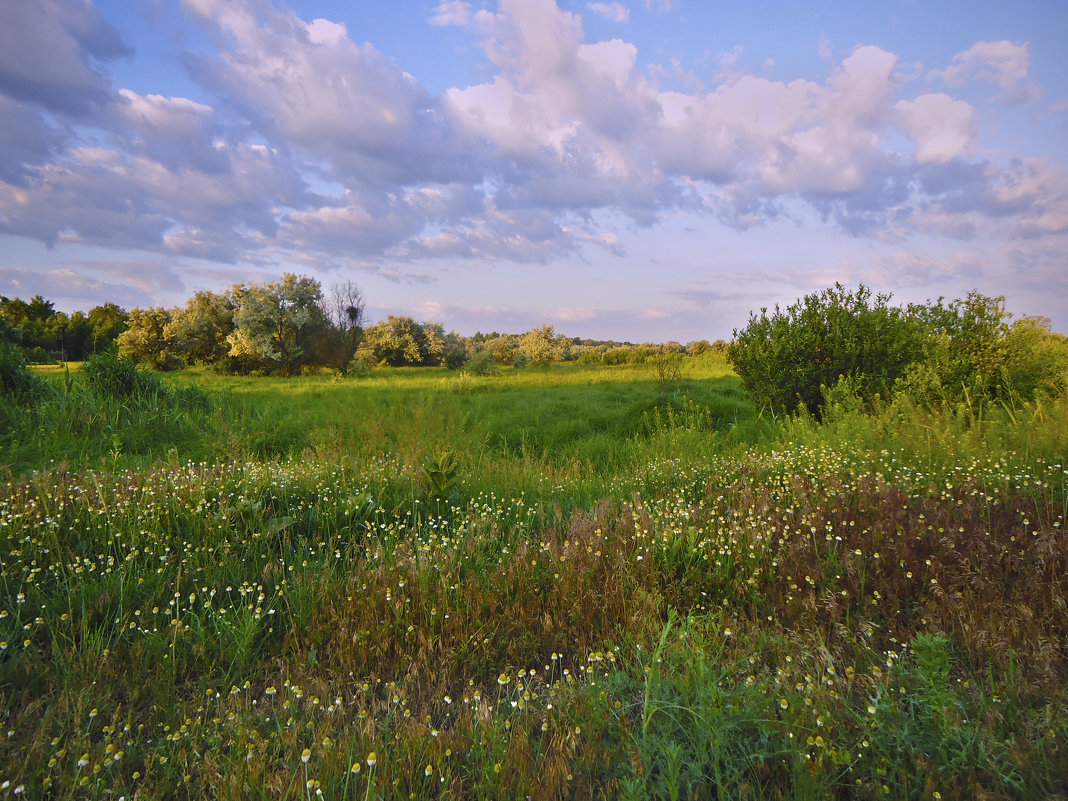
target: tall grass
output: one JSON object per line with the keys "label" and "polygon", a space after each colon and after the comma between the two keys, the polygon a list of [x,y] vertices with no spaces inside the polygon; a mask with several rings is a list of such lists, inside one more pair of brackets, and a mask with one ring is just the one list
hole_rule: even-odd
{"label": "tall grass", "polygon": [[362,379],[223,379],[197,371],[168,379],[167,398],[192,385],[208,402],[190,436],[162,430],[141,453],[104,457],[87,444],[64,466],[40,462],[0,487],[0,786],[25,798],[916,798],[1054,798],[1068,793],[1067,543],[1064,399],[977,414],[924,412],[898,402],[867,411],[835,409],[823,421],[761,417],[714,361],[692,369],[670,394],[641,368],[569,365],[481,378],[436,371],[382,371]]}

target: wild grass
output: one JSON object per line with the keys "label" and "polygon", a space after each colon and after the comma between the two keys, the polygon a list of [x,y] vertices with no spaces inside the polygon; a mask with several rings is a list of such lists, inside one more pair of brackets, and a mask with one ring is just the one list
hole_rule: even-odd
{"label": "wild grass", "polygon": [[188,440],[166,430],[139,456],[103,457],[91,447],[12,475],[0,488],[0,789],[27,798],[1021,798],[1056,798],[1068,795],[1068,658],[1065,401],[934,413],[892,402],[873,411],[839,408],[814,421],[762,417],[712,358],[667,392],[647,369],[568,365],[478,378],[432,370],[386,370],[361,379],[237,379],[192,372],[167,382],[195,386],[210,400]]}

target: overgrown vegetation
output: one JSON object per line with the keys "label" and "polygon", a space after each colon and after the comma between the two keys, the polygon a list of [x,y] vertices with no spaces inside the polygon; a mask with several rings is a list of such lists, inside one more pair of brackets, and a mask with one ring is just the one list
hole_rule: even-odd
{"label": "overgrown vegetation", "polygon": [[752,315],[745,329],[736,332],[728,352],[731,363],[757,401],[776,412],[792,413],[801,408],[819,416],[829,394],[852,394],[865,401],[903,391],[921,403],[941,403],[1031,400],[1041,391],[1063,391],[1068,368],[1063,337],[1050,333],[1048,321],[1027,317],[1010,326],[1002,298],[988,298],[975,292],[948,304],[943,301],[899,307],[889,306],[890,295],[873,296],[863,285],[852,291],[840,285],[805,297],[786,308]]}
{"label": "overgrown vegetation", "polygon": [[[948,402],[903,391],[865,400],[842,389],[825,397],[821,417],[763,415],[712,347],[696,358],[665,347],[642,364],[565,363],[536,370],[416,368],[366,367],[360,379],[222,377],[203,367],[159,377],[111,356],[78,372],[32,375],[24,364],[0,367],[39,388],[4,407],[23,442],[2,452],[14,470],[0,492],[0,781],[21,798],[617,798],[1034,799],[1068,795],[1068,583],[1068,397],[1053,388]],[[142,424],[151,437],[142,452],[101,450],[62,426],[61,403],[115,427]],[[1028,336],[1058,358],[1057,339],[1010,327],[1000,346]],[[187,406],[185,428],[164,425]]]}
{"label": "overgrown vegetation", "polygon": [[171,454],[181,452],[201,459],[219,453],[219,437],[227,425],[222,413],[203,391],[193,386],[168,386],[155,374],[141,370],[130,360],[105,351],[91,356],[74,376],[67,369],[52,371],[53,381],[47,381],[29,369],[20,350],[0,348],[0,452],[9,471],[47,471],[57,465],[142,467]]}

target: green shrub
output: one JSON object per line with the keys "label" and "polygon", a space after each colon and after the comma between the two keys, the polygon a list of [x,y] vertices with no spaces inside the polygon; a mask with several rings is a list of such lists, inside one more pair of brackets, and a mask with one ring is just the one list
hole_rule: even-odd
{"label": "green shrub", "polygon": [[165,391],[158,376],[140,370],[131,358],[118,355],[112,351],[104,351],[90,356],[83,365],[81,375],[89,388],[102,396],[122,400],[141,400]]}
{"label": "green shrub", "polygon": [[20,403],[30,401],[47,391],[47,384],[29,369],[25,354],[21,348],[5,343],[0,343],[0,395],[11,398]]}
{"label": "green shrub", "polygon": [[464,365],[466,371],[474,375],[481,376],[486,376],[495,374],[500,370],[496,361],[491,351],[485,350],[480,350],[470,356]]}
{"label": "green shrub", "polygon": [[819,416],[826,390],[835,386],[842,378],[849,380],[862,399],[889,392],[894,383],[922,353],[923,327],[911,314],[888,305],[890,295],[875,295],[862,284],[853,292],[839,285],[805,297],[783,310],[777,306],[770,316],[766,308],[751,316],[745,329],[736,332],[728,351],[728,359],[758,403],[777,411],[793,412],[802,407]]}
{"label": "green shrub", "polygon": [[442,356],[442,364],[449,370],[458,370],[462,367],[464,367],[467,360],[467,354],[462,343],[459,342],[457,338],[446,339]]}
{"label": "green shrub", "polygon": [[350,362],[348,368],[348,375],[357,378],[363,378],[369,375],[376,365],[369,356],[358,352]]}

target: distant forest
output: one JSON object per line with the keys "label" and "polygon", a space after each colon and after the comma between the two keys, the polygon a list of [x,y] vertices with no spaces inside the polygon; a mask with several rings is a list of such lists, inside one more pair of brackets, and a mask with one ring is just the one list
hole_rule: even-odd
{"label": "distant forest", "polygon": [[123,309],[111,302],[71,314],[56,311],[53,303],[38,295],[27,301],[0,296],[0,346],[20,349],[28,362],[83,361],[94,353],[111,349],[155,370],[176,370],[191,365],[210,365],[222,373],[295,375],[330,368],[343,375],[380,366],[437,366],[488,373],[503,365],[517,367],[561,361],[612,364],[642,363],[664,353],[695,355],[712,350],[727,351],[726,341],[654,344],[568,338],[547,324],[523,333],[479,333],[467,337],[445,329],[441,323],[394,315],[368,326],[365,316],[366,305],[362,290],[352,282],[337,283],[325,291],[318,280],[287,273],[280,280],[257,284],[235,284],[222,292],[198,291],[184,306]]}

